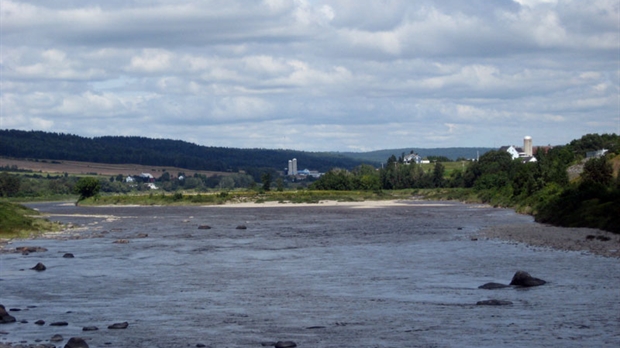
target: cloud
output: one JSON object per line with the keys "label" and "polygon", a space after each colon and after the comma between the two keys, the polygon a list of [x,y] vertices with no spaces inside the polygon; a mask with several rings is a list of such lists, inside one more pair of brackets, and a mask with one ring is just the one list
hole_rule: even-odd
{"label": "cloud", "polygon": [[352,0],[178,1],[69,1],[0,0],[2,39],[1,71],[2,78],[0,127],[38,129],[91,136],[120,134],[182,139],[205,145],[335,151],[411,147],[492,146],[512,138],[516,144],[526,133],[542,143],[563,144],[586,133],[618,131],[620,79],[617,66],[620,42],[619,7],[617,0],[537,0],[468,1],[452,0],[379,0],[360,3]]}

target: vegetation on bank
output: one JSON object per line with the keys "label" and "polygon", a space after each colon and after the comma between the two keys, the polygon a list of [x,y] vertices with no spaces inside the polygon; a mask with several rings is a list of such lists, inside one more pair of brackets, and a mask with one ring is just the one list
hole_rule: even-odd
{"label": "vegetation on bank", "polygon": [[[539,221],[561,226],[592,227],[620,233],[620,136],[589,134],[564,146],[538,149],[535,162],[526,163],[519,159],[513,160],[507,152],[489,151],[473,162],[437,162],[424,165],[404,163],[404,155],[398,158],[392,155],[385,166],[379,169],[369,165],[359,165],[351,170],[334,168],[317,180],[298,182],[279,176],[275,170],[252,173],[237,173],[221,177],[208,177],[197,173],[193,177],[175,178],[165,172],[158,178],[153,178],[148,181],[127,182],[122,175],[107,177],[75,177],[66,175],[46,176],[34,173],[10,174],[6,171],[0,172],[0,198],[4,200],[31,200],[43,197],[78,197],[79,204],[132,204],[147,205],[186,204],[221,204],[239,202],[263,202],[270,201],[300,203],[316,203],[322,200],[351,201],[409,198],[413,196],[422,196],[428,199],[449,199],[467,202],[479,202],[501,207],[511,207],[520,212],[531,214]],[[586,152],[608,149],[605,155],[594,158],[586,158]]]}
{"label": "vegetation on bank", "polygon": [[54,223],[40,217],[40,213],[35,210],[26,207],[22,205],[5,202],[0,202],[0,239],[26,238],[43,232],[59,230],[62,225]]}
{"label": "vegetation on bank", "polygon": [[[390,157],[385,167],[375,171],[363,166],[351,171],[343,170],[332,170],[310,186],[311,189],[340,190],[362,189],[369,190],[420,189],[419,194],[435,199],[454,199],[471,202],[475,201],[503,207],[511,207],[520,212],[531,214],[540,222],[569,227],[592,227],[620,233],[620,179],[618,175],[620,168],[620,136],[613,134],[588,134],[564,146],[538,149],[535,162],[525,162],[520,158],[513,160],[507,152],[490,151],[481,156],[478,161],[472,162],[463,170],[454,169],[447,176],[444,165],[438,161],[430,168],[404,163],[403,158]],[[587,152],[607,149],[604,155],[587,159]],[[568,172],[571,167],[581,168],[575,179],[570,180]]]}
{"label": "vegetation on bank", "polygon": [[297,204],[302,203],[318,203],[322,201],[355,202],[360,202],[368,200],[381,200],[404,199],[411,197],[411,190],[387,192],[379,191],[337,191],[315,190],[281,191],[246,190],[241,191],[210,193],[183,193],[179,192],[170,194],[164,192],[147,194],[94,196],[80,202],[80,205],[217,205],[235,203],[263,203],[268,202],[291,203]]}

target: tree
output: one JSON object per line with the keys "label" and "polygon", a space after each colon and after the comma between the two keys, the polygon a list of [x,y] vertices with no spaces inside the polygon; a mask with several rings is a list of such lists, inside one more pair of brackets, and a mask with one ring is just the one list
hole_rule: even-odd
{"label": "tree", "polygon": [[270,173],[265,173],[261,176],[261,180],[263,184],[262,189],[265,191],[270,191],[271,184],[272,178]]}
{"label": "tree", "polygon": [[584,164],[583,172],[580,176],[585,184],[586,182],[600,184],[604,186],[608,186],[612,183],[613,179],[613,169],[611,164],[607,161],[605,157],[601,157],[599,158],[595,158],[588,161]]}
{"label": "tree", "polygon": [[74,191],[80,195],[76,203],[76,205],[82,200],[87,198],[92,197],[98,194],[101,188],[101,185],[98,179],[90,177],[83,177],[76,183],[74,187]]}
{"label": "tree", "polygon": [[432,179],[434,187],[439,188],[443,187],[444,185],[444,176],[445,168],[440,162],[436,162],[433,171],[432,175]]}
{"label": "tree", "polygon": [[0,197],[8,197],[15,196],[19,192],[21,183],[19,176],[11,175],[3,171],[0,175]]}

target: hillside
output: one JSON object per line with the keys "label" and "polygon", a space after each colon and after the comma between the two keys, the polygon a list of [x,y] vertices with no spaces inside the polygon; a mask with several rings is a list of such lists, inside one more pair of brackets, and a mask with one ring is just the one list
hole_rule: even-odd
{"label": "hillside", "polygon": [[412,148],[390,149],[359,153],[351,152],[341,152],[338,154],[363,161],[367,161],[384,163],[392,155],[396,156],[397,158],[403,154],[409,154],[412,150],[424,158],[430,156],[443,156],[453,160],[460,158],[472,159],[489,151],[494,150],[493,148],[482,148],[450,147],[452,148]]}
{"label": "hillside", "polygon": [[307,152],[290,150],[246,149],[201,146],[180,140],[158,139],[135,137],[109,136],[90,138],[67,134],[36,131],[0,130],[0,156],[16,158],[30,158],[63,161],[73,161],[116,164],[132,163],[137,165],[156,166],[167,166],[192,170],[213,171],[236,171],[254,168],[270,168],[278,170],[284,169],[290,159],[296,158],[300,169],[306,168],[325,172],[334,167],[351,169],[363,163],[379,166],[376,162],[355,159],[341,154]]}

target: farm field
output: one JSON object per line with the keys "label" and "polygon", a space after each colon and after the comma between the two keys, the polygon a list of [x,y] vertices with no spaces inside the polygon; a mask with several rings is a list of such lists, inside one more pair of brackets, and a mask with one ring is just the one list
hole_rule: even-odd
{"label": "farm field", "polygon": [[17,166],[17,168],[52,174],[61,173],[66,173],[76,175],[94,174],[107,176],[120,174],[127,175],[138,175],[142,173],[150,173],[155,177],[159,177],[163,172],[167,172],[173,175],[178,175],[179,172],[183,172],[186,176],[191,176],[197,173],[209,176],[231,174],[225,172],[186,170],[188,169],[164,166],[150,166],[134,164],[111,164],[88,162],[50,160],[38,159],[40,160],[29,159],[13,159],[0,157],[0,167],[10,167]]}

